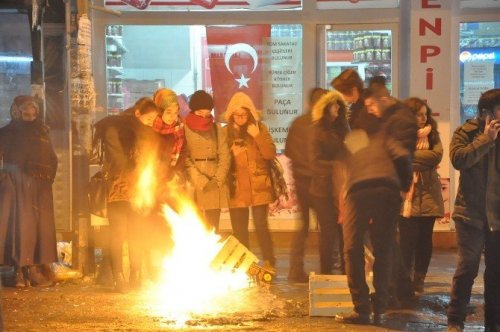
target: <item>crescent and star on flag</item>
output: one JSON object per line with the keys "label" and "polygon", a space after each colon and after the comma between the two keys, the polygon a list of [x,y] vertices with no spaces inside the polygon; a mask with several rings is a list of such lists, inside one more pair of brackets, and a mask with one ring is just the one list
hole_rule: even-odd
{"label": "crescent and star on flag", "polygon": [[[238,43],[229,46],[226,51],[224,58],[225,65],[227,69],[230,73],[234,75],[233,71],[230,67],[230,61],[232,56],[238,53],[245,53],[249,54],[253,61],[253,68],[251,74],[256,70],[258,62],[258,55],[256,51],[253,47],[248,44],[242,43]],[[239,89],[244,87],[249,88],[248,81],[249,83],[250,78],[241,73],[241,77],[234,80],[239,84]]]}

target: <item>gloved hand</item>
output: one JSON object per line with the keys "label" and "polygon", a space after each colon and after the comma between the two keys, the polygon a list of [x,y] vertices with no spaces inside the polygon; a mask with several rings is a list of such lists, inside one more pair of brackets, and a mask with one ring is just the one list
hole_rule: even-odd
{"label": "gloved hand", "polygon": [[205,192],[215,190],[219,188],[219,186],[216,179],[215,178],[211,178],[207,184],[205,185],[204,190]]}

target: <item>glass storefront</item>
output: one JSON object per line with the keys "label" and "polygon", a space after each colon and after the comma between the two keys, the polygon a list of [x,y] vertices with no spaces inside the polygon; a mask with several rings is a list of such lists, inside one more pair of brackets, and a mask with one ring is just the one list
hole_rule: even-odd
{"label": "glass storefront", "polygon": [[17,95],[31,95],[31,67],[32,55],[30,39],[30,33],[28,20],[28,16],[24,14],[4,13],[0,13],[0,128],[10,122],[10,107],[13,100]]}
{"label": "glass storefront", "polygon": [[392,57],[392,30],[336,30],[327,26],[326,31],[326,73],[325,81],[327,89],[330,85],[330,82],[344,70],[350,68],[356,70],[364,81],[365,81],[365,87],[374,76],[381,76],[385,77],[388,89],[392,92],[392,65],[391,61]]}
{"label": "glass storefront", "polygon": [[302,25],[255,25],[221,26],[153,26],[109,25],[106,30],[107,114],[117,114],[135,103],[139,98],[152,95],[159,88],[164,87],[172,89],[178,94],[181,107],[181,115],[185,116],[190,111],[187,107],[189,98],[196,90],[203,89],[213,95],[215,105],[214,110],[216,117],[223,113],[232,94],[238,91],[242,91],[250,95],[258,108],[262,111],[264,120],[269,127],[278,149],[283,149],[289,124],[294,118],[302,113]]}
{"label": "glass storefront", "polygon": [[477,103],[481,93],[493,88],[500,88],[500,22],[469,22],[460,24],[460,52],[459,56],[460,68],[460,99],[461,107],[460,111],[461,123],[467,119],[475,117],[477,113]]}

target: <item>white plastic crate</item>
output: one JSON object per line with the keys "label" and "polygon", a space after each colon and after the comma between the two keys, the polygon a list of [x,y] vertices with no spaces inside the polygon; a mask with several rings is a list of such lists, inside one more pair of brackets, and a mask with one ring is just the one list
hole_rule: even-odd
{"label": "white plastic crate", "polygon": [[347,282],[347,278],[346,275],[319,275],[311,272],[309,276],[309,316],[324,316],[331,317],[341,312],[350,311],[353,307],[352,301]]}

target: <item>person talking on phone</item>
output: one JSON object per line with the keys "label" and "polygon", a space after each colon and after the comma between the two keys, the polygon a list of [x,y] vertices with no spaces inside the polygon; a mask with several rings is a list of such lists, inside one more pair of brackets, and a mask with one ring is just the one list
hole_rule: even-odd
{"label": "person talking on phone", "polygon": [[453,279],[449,305],[447,314],[448,318],[448,331],[463,331],[467,305],[470,301],[472,287],[478,272],[483,248],[485,253],[484,296],[485,332],[500,331],[500,171],[500,89],[493,89],[482,93],[478,103],[478,117],[470,120],[455,130],[450,145],[450,158],[454,168],[460,171],[459,185],[452,217],[455,223],[459,260]]}
{"label": "person talking on phone", "polygon": [[237,92],[231,98],[224,116],[228,126],[224,127],[227,132],[228,145],[231,151],[232,159],[230,174],[230,194],[229,207],[231,223],[234,235],[244,246],[249,247],[249,212],[251,208],[258,241],[264,261],[264,267],[274,271],[276,260],[274,253],[273,244],[268,225],[268,216],[269,204],[275,200],[271,179],[270,168],[270,162],[276,157],[276,147],[270,134],[264,123],[260,121],[260,115],[250,97],[242,92]]}

